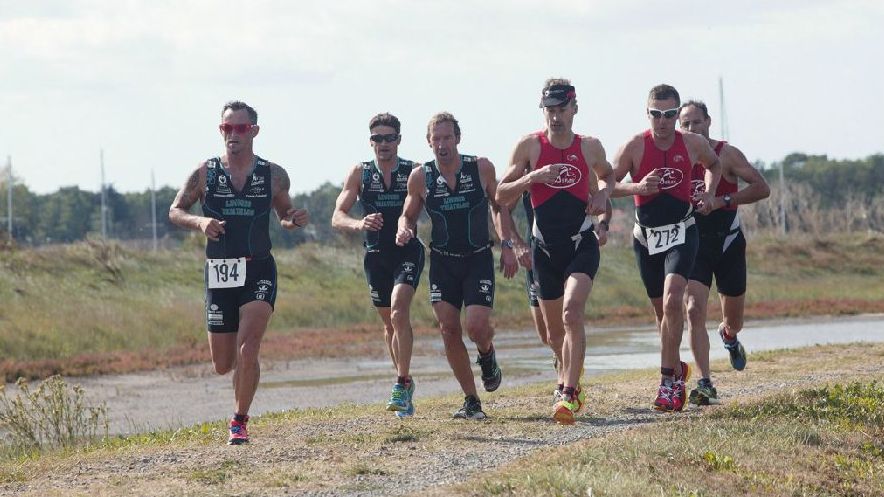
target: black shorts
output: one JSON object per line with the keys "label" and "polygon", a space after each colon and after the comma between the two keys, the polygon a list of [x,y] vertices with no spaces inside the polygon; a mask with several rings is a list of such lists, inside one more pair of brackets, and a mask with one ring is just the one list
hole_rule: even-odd
{"label": "black shorts", "polygon": [[391,297],[394,286],[398,284],[408,284],[417,289],[425,260],[424,246],[419,240],[414,239],[403,247],[397,246],[382,248],[376,251],[366,252],[364,258],[364,269],[372,302],[375,307],[391,307]]}
{"label": "black shorts", "polygon": [[432,250],[429,278],[431,304],[442,301],[447,302],[459,309],[463,306],[478,305],[493,307],[495,278],[493,257],[491,249],[487,249],[480,252],[464,256],[444,255]]}
{"label": "black shorts", "polygon": [[693,270],[689,279],[699,282],[710,288],[714,277],[719,293],[726,296],[737,297],[743,295],[746,290],[747,275],[746,254],[746,240],[741,230],[735,233],[727,236],[710,235],[706,236],[701,235],[699,239],[699,246]]}
{"label": "black shorts", "polygon": [[526,289],[528,300],[529,306],[537,308],[539,305],[538,290],[538,286],[534,278],[534,270],[526,270]]}
{"label": "black shorts", "polygon": [[578,243],[571,242],[554,245],[542,244],[536,240],[532,243],[532,264],[538,287],[538,292],[540,300],[556,300],[564,295],[565,282],[572,273],[583,273],[594,279],[599,268],[600,254],[598,240],[592,230],[587,230],[581,233],[581,237]]}
{"label": "black shorts", "polygon": [[652,255],[648,254],[647,248],[637,239],[633,236],[633,247],[641,278],[649,298],[659,298],[663,296],[665,279],[668,274],[678,274],[688,279],[693,269],[698,246],[698,231],[696,225],[692,224],[685,231],[685,242],[666,251]]}
{"label": "black shorts", "polygon": [[[207,328],[210,333],[233,333],[238,331],[239,323],[239,311],[241,306],[252,301],[264,301],[274,307],[277,291],[277,275],[275,259],[271,256],[260,260],[250,260],[246,262],[246,280],[244,286],[233,288],[206,289],[205,303]],[[208,263],[206,269],[206,283],[208,280]]]}

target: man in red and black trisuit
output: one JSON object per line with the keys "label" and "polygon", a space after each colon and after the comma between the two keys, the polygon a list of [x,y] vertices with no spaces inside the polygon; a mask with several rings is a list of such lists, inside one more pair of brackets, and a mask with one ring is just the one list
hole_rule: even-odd
{"label": "man in red and black trisuit", "polygon": [[[576,134],[572,131],[573,120],[578,110],[575,87],[567,79],[550,79],[545,83],[540,104],[546,124],[545,129],[523,137],[514,148],[508,168],[496,192],[500,205],[513,205],[525,191],[529,191],[535,216],[532,226],[532,265],[538,289],[540,304],[550,343],[561,364],[558,389],[562,394],[554,407],[553,418],[563,424],[574,424],[574,414],[581,409],[585,396],[579,383],[585,357],[585,308],[599,264],[599,241],[594,230],[606,232],[610,215],[608,211],[609,195],[613,187],[612,168],[598,139]],[[592,218],[598,215],[604,216],[595,228]]]}
{"label": "man in red and black trisuit", "polygon": [[703,190],[697,198],[697,211],[706,215],[715,208],[714,193],[720,178],[720,165],[717,155],[702,136],[675,130],[681,100],[676,89],[668,85],[658,85],[649,92],[646,113],[652,128],[636,135],[620,148],[615,159],[614,172],[619,182],[629,173],[633,182],[616,184],[615,191],[616,196],[633,195],[636,208],[633,246],[642,281],[655,312],[656,323],[661,335],[661,381],[653,407],[662,411],[681,411],[687,399],[686,384],[690,374],[688,364],[680,360],[679,349],[684,327],[684,293],[694,264],[698,243],[698,235],[693,214],[691,183],[693,164],[699,162],[705,169]]}
{"label": "man in red and black trisuit", "polygon": [[[699,246],[695,263],[687,287],[687,309],[692,351],[701,375],[697,387],[690,392],[689,401],[697,405],[719,404],[717,392],[711,381],[709,362],[709,339],[706,325],[708,300],[713,277],[717,286],[723,319],[718,328],[718,333],[729,353],[731,365],[737,370],[744,370],[746,363],[745,351],[736,334],[742,330],[747,276],[746,253],[746,240],[740,226],[737,205],[756,202],[769,196],[769,188],[764,178],[747,160],[740,150],[724,141],[713,140],[709,136],[711,121],[706,104],[699,101],[687,101],[680,110],[679,121],[682,130],[702,135],[720,158],[722,173],[714,198],[716,210],[707,215],[695,214],[695,220],[699,233]],[[695,163],[692,180],[695,196],[703,189],[703,166]],[[739,179],[748,185],[739,190]]]}

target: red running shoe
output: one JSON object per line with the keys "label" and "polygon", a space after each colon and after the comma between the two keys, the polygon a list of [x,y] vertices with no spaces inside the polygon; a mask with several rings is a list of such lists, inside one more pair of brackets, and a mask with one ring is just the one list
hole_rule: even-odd
{"label": "red running shoe", "polygon": [[687,402],[687,396],[686,383],[690,377],[690,368],[688,364],[684,362],[681,362],[682,374],[675,377],[675,380],[672,386],[671,402],[673,411],[682,411],[682,410]]}
{"label": "red running shoe", "polygon": [[247,429],[248,415],[243,422],[239,422],[233,419],[232,418],[229,424],[229,434],[228,445],[241,445],[249,442],[249,438]]}

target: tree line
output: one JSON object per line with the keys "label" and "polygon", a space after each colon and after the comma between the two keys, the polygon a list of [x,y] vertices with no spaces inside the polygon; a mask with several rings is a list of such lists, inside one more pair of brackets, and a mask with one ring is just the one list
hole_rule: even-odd
{"label": "tree line", "polygon": [[[773,164],[757,164],[771,186],[771,198],[756,205],[742,207],[744,224],[750,229],[776,229],[784,207],[789,230],[811,232],[855,230],[884,231],[884,153],[856,160],[833,160],[824,155],[794,153]],[[101,192],[83,190],[76,186],[64,187],[55,192],[44,194],[33,193],[23,182],[13,180],[13,210],[12,237],[17,245],[35,246],[57,243],[69,243],[101,235]],[[332,230],[329,221],[341,186],[326,182],[313,191],[293,195],[294,206],[309,208],[312,222],[308,229],[289,232],[280,229],[277,223],[271,223],[271,237],[275,246],[292,247],[307,241],[326,243],[357,243],[358,236],[340,234]],[[151,240],[153,232],[150,189],[140,192],[120,192],[110,185],[106,188],[107,236],[112,239],[140,241]],[[191,234],[169,223],[167,211],[177,192],[175,188],[167,186],[156,190],[157,237],[167,246],[184,241]],[[0,183],[0,238],[7,241],[7,175],[3,174]],[[616,208],[631,215],[631,199],[615,199]],[[524,227],[524,215],[520,207],[516,212],[517,221]],[[785,178],[785,187],[778,181],[781,167]]]}

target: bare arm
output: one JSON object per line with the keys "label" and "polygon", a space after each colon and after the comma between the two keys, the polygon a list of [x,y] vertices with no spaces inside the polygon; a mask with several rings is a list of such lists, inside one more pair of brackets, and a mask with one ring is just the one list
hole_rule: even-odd
{"label": "bare arm", "polygon": [[583,154],[587,159],[593,177],[589,178],[590,184],[590,196],[587,208],[587,215],[602,215],[605,211],[616,182],[613,177],[613,168],[607,160],[605,151],[600,141],[590,137],[584,137],[581,144]]}
{"label": "bare arm", "polygon": [[[733,206],[753,203],[768,197],[770,193],[770,188],[762,174],[756,168],[751,165],[740,150],[735,147],[727,145],[721,154],[720,159],[722,163],[723,173],[729,177],[733,176],[736,181],[737,177],[747,183],[747,186],[731,195],[731,201]],[[723,206],[723,199],[720,204]]]}
{"label": "bare arm", "polygon": [[340,230],[356,232],[369,230],[374,231],[380,230],[383,224],[383,219],[379,212],[370,214],[361,219],[356,219],[348,214],[351,209],[357,200],[360,192],[362,173],[362,165],[358,164],[351,169],[346,179],[341,192],[337,198],[334,211],[331,222],[333,228]]}
{"label": "bare arm", "polygon": [[195,215],[189,212],[192,206],[203,198],[206,186],[206,179],[207,169],[205,163],[201,163],[189,176],[185,184],[178,192],[170,207],[169,218],[172,223],[183,228],[202,231],[208,238],[217,241],[219,236],[224,233],[224,222],[213,218]]}
{"label": "bare arm", "polygon": [[[513,234],[512,229],[515,223],[511,215],[511,209],[506,207],[502,209],[495,199],[497,190],[496,172],[492,163],[487,158],[479,158],[478,163],[480,177],[488,199],[492,215],[492,219],[496,233],[501,241],[508,240],[512,241]],[[505,278],[512,278],[518,270],[518,262],[513,246],[508,247],[501,245],[501,254],[500,268]]]}
{"label": "bare arm", "polygon": [[416,223],[421,209],[423,208],[426,196],[426,182],[424,170],[420,167],[416,167],[412,171],[408,179],[408,192],[403,207],[402,213],[398,220],[396,239],[396,244],[400,246],[406,245],[412,238],[416,237]]}
{"label": "bare arm", "polygon": [[560,166],[551,164],[536,170],[531,170],[531,158],[533,153],[539,154],[539,143],[534,135],[529,135],[522,138],[512,152],[509,166],[497,188],[496,200],[499,205],[512,205],[516,203],[523,192],[529,189],[532,183],[543,183],[552,182],[558,177]]}
{"label": "bare arm", "polygon": [[707,214],[717,207],[715,200],[715,194],[721,175],[721,163],[718,156],[711,147],[707,139],[703,136],[690,133],[684,133],[684,139],[690,154],[697,157],[699,162],[707,169],[704,176],[706,189],[704,193],[700,195],[697,211],[701,214]]}
{"label": "bare arm", "polygon": [[648,173],[638,184],[634,180],[628,183],[622,182],[627,173],[634,177],[638,170],[639,161],[643,153],[643,139],[641,135],[637,135],[619,149],[614,159],[613,172],[613,178],[615,182],[611,197],[624,197],[632,195],[649,195],[658,192],[661,178],[655,170]]}
{"label": "bare arm", "polygon": [[272,163],[270,164],[271,174],[271,185],[272,205],[280,220],[281,227],[285,229],[290,230],[303,227],[309,223],[309,215],[306,209],[295,209],[292,204],[290,194],[290,180],[286,171],[279,165]]}

